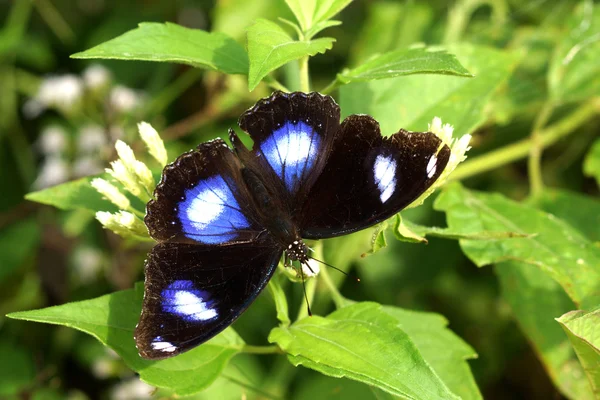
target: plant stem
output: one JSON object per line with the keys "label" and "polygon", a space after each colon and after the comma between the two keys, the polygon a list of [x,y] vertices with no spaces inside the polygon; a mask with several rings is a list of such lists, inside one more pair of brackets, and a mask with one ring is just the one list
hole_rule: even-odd
{"label": "plant stem", "polygon": [[543,192],[543,180],[541,164],[542,149],[541,142],[540,131],[546,124],[554,109],[554,104],[551,102],[547,102],[542,108],[535,121],[533,127],[531,134],[531,148],[529,153],[528,166],[528,172],[530,185],[531,195],[535,197]]}
{"label": "plant stem", "polygon": [[330,94],[331,92],[339,87],[339,82],[336,78],[326,86],[326,87],[321,90],[320,89],[320,93],[325,94]]}
{"label": "plant stem", "polygon": [[304,318],[308,316],[308,306],[309,305],[312,304],[315,296],[316,289],[317,279],[314,277],[305,282],[306,294],[306,298],[308,299],[308,305],[306,304],[303,301],[300,306],[297,314],[296,321]]}
{"label": "plant stem", "polygon": [[72,29],[67,22],[52,3],[48,0],[38,0],[33,2],[37,7],[38,11],[48,26],[63,43],[68,44],[73,42],[75,38],[75,35]]}
{"label": "plant stem", "polygon": [[263,80],[267,85],[276,90],[279,90],[285,92],[290,92],[290,90],[285,86],[273,77],[269,75],[267,75]]}
{"label": "plant stem", "polygon": [[241,348],[241,352],[249,354],[283,354],[283,351],[277,345],[265,346],[244,345],[242,349]]}
{"label": "plant stem", "polygon": [[190,68],[178,77],[174,81],[161,91],[158,95],[154,96],[144,110],[144,115],[147,117],[151,117],[152,115],[161,113],[175,100],[179,97],[197,81],[202,75],[203,71],[198,68]]}
{"label": "plant stem", "polygon": [[325,284],[329,290],[331,297],[335,304],[337,308],[341,308],[346,305],[346,300],[341,294],[335,284],[332,280],[327,269],[328,268],[321,268],[320,274],[319,274]]}
{"label": "plant stem", "polygon": [[306,56],[301,58],[299,62],[300,72],[300,90],[303,92],[308,93],[310,90],[308,63],[309,58],[310,57]]}
{"label": "plant stem", "polygon": [[[530,149],[533,141],[529,138],[512,144],[473,159],[467,161],[463,164],[459,165],[455,171],[450,175],[450,180],[460,180],[489,171],[512,162],[526,157],[530,153]],[[600,113],[600,98],[593,98],[568,115],[549,127],[539,132],[540,144],[541,149],[548,147],[564,137],[567,136],[590,119]]]}

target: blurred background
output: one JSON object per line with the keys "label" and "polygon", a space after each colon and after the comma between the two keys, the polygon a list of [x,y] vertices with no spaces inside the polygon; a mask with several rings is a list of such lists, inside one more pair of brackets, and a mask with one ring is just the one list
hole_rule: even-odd
{"label": "blurred background", "polygon": [[[242,111],[272,91],[263,84],[249,94],[244,76],[226,76],[179,65],[143,62],[75,60],[68,57],[136,27],[140,21],[171,21],[193,28],[222,31],[245,44],[245,30],[257,17],[294,19],[284,1],[102,0],[0,0],[0,183],[0,398],[130,399],[148,397],[149,389],[110,351],[90,336],[68,328],[4,319],[7,312],[45,307],[94,297],[130,287],[142,279],[143,260],[150,245],[128,242],[101,228],[89,210],[64,211],[24,200],[24,194],[102,171],[114,157],[114,142],[120,138],[140,149],[136,126],[140,120],[151,122],[166,140],[170,159],[208,139],[225,135]],[[344,250],[334,240],[324,245],[328,261],[338,266],[350,264],[362,283],[344,282],[342,289],[346,297],[441,313],[450,321],[450,328],[472,346],[480,356],[470,364],[485,399],[561,399],[513,318],[510,308],[502,298],[493,267],[477,268],[466,259],[456,242],[432,238],[427,246],[388,241],[389,247],[369,257],[360,257],[368,250],[371,231],[343,239]],[[475,135],[472,157],[529,135],[533,121],[547,95],[546,74],[553,51],[564,30],[564,16],[572,12],[576,1],[482,1],[465,24],[460,40],[526,54],[501,90],[511,93],[512,103],[492,102],[486,123]],[[351,66],[377,52],[404,47],[416,42],[432,44],[448,42],[445,27],[453,2],[356,0],[338,17],[344,23],[325,32],[337,40],[331,52],[311,58],[310,69],[314,88],[324,87],[342,67]],[[597,185],[580,172],[583,155],[598,131],[592,126],[545,152],[544,167],[548,184],[598,196]],[[498,191],[514,199],[524,199],[528,191],[525,160],[467,180],[465,184],[472,188]],[[266,293],[234,326],[247,342],[265,345],[269,329],[276,324],[273,303]],[[287,385],[292,397],[300,400],[331,391],[339,381],[299,367],[278,384]],[[277,363],[274,356],[235,357],[236,368],[267,380]],[[430,198],[424,206],[405,212],[406,219],[426,225],[445,226],[443,214],[433,211]],[[282,68],[281,79],[291,88],[295,88],[293,64]],[[301,305],[301,286],[288,284],[294,310]],[[217,388],[196,398],[227,398]],[[361,384],[347,383],[356,386],[353,396],[367,398]],[[317,313],[330,311],[325,305]]]}

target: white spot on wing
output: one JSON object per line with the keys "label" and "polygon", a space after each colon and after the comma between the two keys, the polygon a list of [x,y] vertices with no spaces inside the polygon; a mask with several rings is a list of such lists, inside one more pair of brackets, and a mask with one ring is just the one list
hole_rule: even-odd
{"label": "white spot on wing", "polygon": [[206,303],[202,299],[192,292],[184,290],[179,290],[175,293],[172,306],[176,312],[181,315],[197,321],[202,321],[209,320],[217,316],[216,310],[208,308]]}
{"label": "white spot on wing", "polygon": [[225,193],[217,188],[211,190],[207,188],[202,191],[191,201],[189,206],[186,211],[188,218],[196,229],[200,230],[204,229],[221,215],[224,209],[223,200]]}
{"label": "white spot on wing", "polygon": [[426,169],[427,175],[428,178],[432,178],[436,172],[437,168],[437,157],[436,155],[432,155],[428,162]]}
{"label": "white spot on wing", "polygon": [[376,158],[373,171],[376,185],[380,192],[380,199],[383,204],[391,197],[395,190],[396,186],[396,161],[390,156],[378,155]]}
{"label": "white spot on wing", "polygon": [[162,341],[162,337],[158,336],[151,344],[151,346],[154,350],[166,352],[174,352],[177,348],[176,346],[171,343],[166,341]]}

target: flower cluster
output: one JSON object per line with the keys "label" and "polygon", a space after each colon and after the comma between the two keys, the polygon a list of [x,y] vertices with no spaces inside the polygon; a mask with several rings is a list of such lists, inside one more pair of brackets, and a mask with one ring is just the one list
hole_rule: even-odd
{"label": "flower cluster", "polygon": [[[119,189],[116,185],[103,178],[96,178],[90,183],[101,195],[118,207],[119,211],[115,213],[100,211],[96,213],[96,219],[106,228],[124,237],[132,237],[140,239],[148,239],[148,232],[142,220],[144,213],[133,207],[128,196]],[[119,158],[111,163],[111,167],[105,171],[128,193],[145,203],[151,198],[156,184],[152,173],[146,164],[136,159],[132,149],[122,141],[118,140],[115,145]],[[162,169],[167,163],[167,154],[163,142],[156,131],[150,124],[143,122],[138,125],[140,136],[145,143],[149,152],[159,163]]]}
{"label": "flower cluster", "polygon": [[466,159],[466,153],[470,148],[469,143],[472,135],[466,134],[459,138],[453,138],[453,133],[454,129],[452,125],[448,124],[442,124],[442,120],[438,117],[434,117],[432,121],[428,126],[428,131],[433,133],[441,139],[442,143],[448,146],[451,150],[451,154],[447,165],[439,177],[430,188],[426,190],[423,194],[408,206],[408,208],[416,207],[422,204],[426,198],[430,196],[434,191],[445,183],[452,171],[462,162]]}

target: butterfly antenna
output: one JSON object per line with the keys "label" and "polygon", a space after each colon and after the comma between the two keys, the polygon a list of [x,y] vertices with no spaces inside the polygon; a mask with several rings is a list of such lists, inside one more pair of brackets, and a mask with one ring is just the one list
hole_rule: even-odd
{"label": "butterfly antenna", "polygon": [[310,305],[306,290],[305,281],[305,276],[304,272],[301,267],[300,269],[302,280],[303,289],[305,300],[307,305],[308,315],[311,316],[312,316],[312,311],[311,313]]}
{"label": "butterfly antenna", "polygon": [[[350,277],[350,276],[347,272],[340,269],[332,265],[320,260],[313,257],[309,257],[312,259],[322,264],[340,272],[348,277]],[[357,280],[355,281],[360,282],[360,279],[358,278],[355,279]],[[312,269],[311,270],[312,272]]]}

